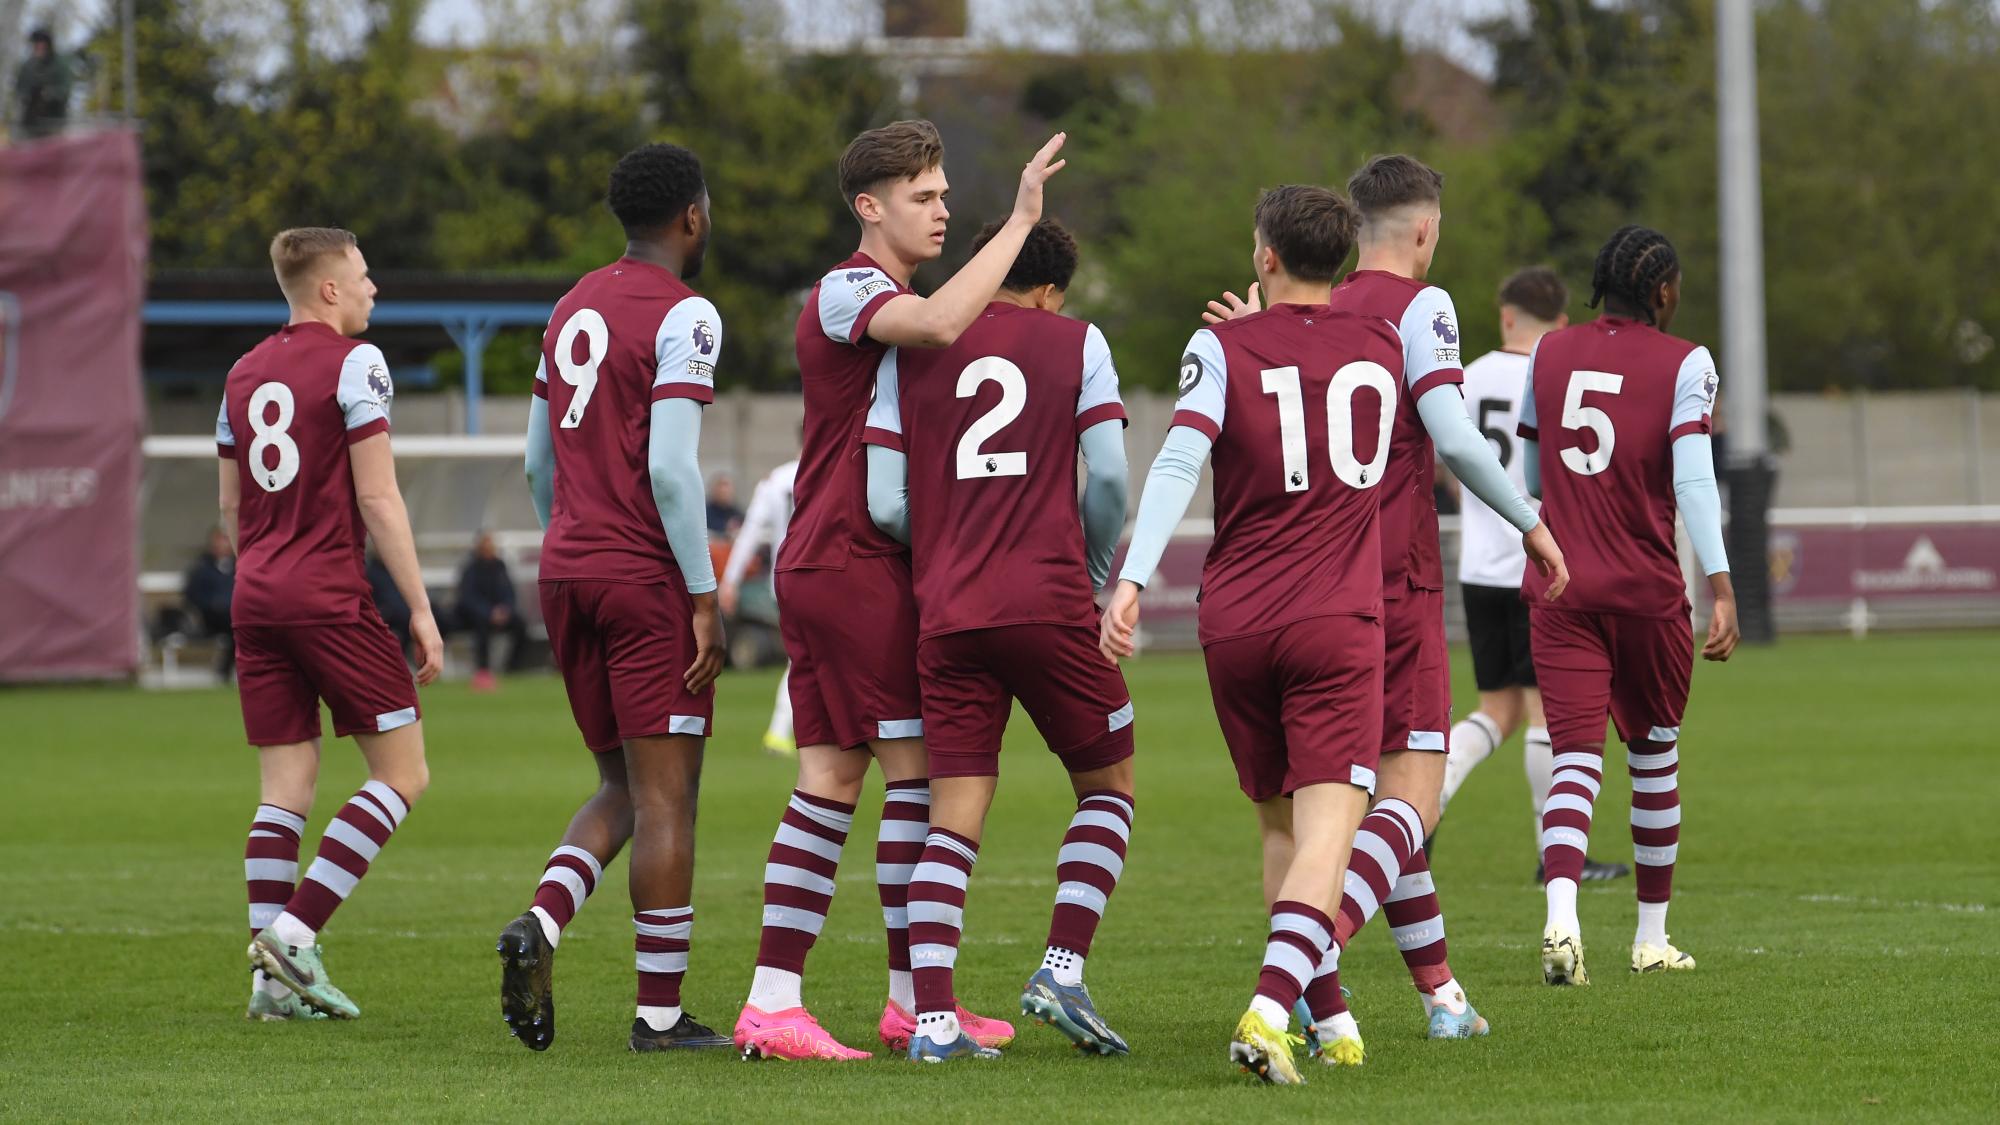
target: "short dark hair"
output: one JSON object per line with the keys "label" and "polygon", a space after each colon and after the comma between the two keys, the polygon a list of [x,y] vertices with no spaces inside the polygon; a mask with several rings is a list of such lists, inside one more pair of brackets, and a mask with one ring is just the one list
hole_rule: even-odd
{"label": "short dark hair", "polygon": [[39,44],[53,49],[53,40],[52,33],[46,28],[37,28],[32,31],[28,37],[29,44]]}
{"label": "short dark hair", "polygon": [[610,174],[606,202],[629,236],[657,232],[704,196],[706,189],[700,161],[692,151],[674,144],[652,143],[630,151],[619,160]]}
{"label": "short dark hair", "polygon": [[1558,274],[1551,268],[1544,266],[1530,266],[1516,271],[1503,282],[1498,291],[1498,300],[1501,305],[1515,307],[1540,321],[1554,322],[1568,306],[1568,291]]}
{"label": "short dark hair", "polygon": [[1329,282],[1336,278],[1355,241],[1360,219],[1354,205],[1337,193],[1322,187],[1307,185],[1284,185],[1265,191],[1254,210],[1255,227],[1264,244],[1274,250],[1287,273],[1300,281]]}
{"label": "short dark hair", "polygon": [[1434,203],[1440,201],[1444,176],[1415,158],[1402,154],[1376,155],[1351,176],[1346,191],[1364,220],[1371,221],[1386,211],[1412,203]]}
{"label": "short dark hair", "polygon": [[1598,252],[1593,273],[1593,292],[1588,305],[1594,308],[1603,302],[1608,312],[1628,312],[1650,324],[1655,322],[1653,299],[1660,285],[1676,276],[1680,270],[1676,252],[1667,238],[1658,231],[1638,225],[1628,225],[1618,229]]}
{"label": "short dark hair", "polygon": [[[1066,291],[1077,269],[1079,255],[1075,239],[1060,222],[1052,218],[1043,218],[1032,227],[1002,284],[1003,289],[1013,292],[1027,292],[1045,285],[1053,285],[1058,291]],[[986,225],[975,238],[972,249],[975,254],[994,238],[1004,225],[1004,221],[995,221]]]}
{"label": "short dark hair", "polygon": [[863,132],[854,138],[843,152],[838,167],[842,196],[852,211],[857,195],[873,192],[885,183],[911,179],[940,165],[943,158],[944,146],[936,126],[928,120],[915,119],[899,121]]}

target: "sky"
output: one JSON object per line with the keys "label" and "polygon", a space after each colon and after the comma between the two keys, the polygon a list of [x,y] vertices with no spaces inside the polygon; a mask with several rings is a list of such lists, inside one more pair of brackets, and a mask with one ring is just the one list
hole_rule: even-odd
{"label": "sky", "polygon": [[[1396,23],[1412,42],[1440,49],[1476,73],[1490,74],[1492,57],[1465,29],[1473,22],[1524,10],[1525,0],[1354,0],[1356,6]],[[879,21],[880,0],[776,0],[786,12],[788,37],[802,46],[837,47],[864,37]],[[970,0],[970,32],[974,39],[1035,45],[1058,50],[1067,45],[1063,30],[1050,31],[1051,22],[1029,18],[1049,0]],[[423,37],[437,44],[477,42],[485,37],[487,5],[478,0],[431,0],[422,24]],[[96,22],[118,0],[27,0],[28,17],[23,26],[49,18],[73,28]]]}

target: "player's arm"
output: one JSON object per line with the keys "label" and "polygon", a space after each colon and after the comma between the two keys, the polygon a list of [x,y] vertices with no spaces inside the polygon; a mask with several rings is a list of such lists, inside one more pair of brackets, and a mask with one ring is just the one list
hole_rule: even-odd
{"label": "player's arm", "polygon": [[235,438],[228,420],[226,394],[217,419],[217,439],[219,459],[219,522],[228,537],[233,553],[240,554],[239,518],[241,499],[241,484],[240,471],[235,460]]}
{"label": "player's arm", "polygon": [[421,686],[435,681],[441,671],[443,645],[423,579],[404,500],[399,491],[387,430],[380,430],[348,446],[357,503],[378,555],[410,609],[410,632],[422,658],[415,678]]}
{"label": "player's arm", "polygon": [[1709,634],[1702,655],[1712,661],[1727,661],[1740,639],[1733,587],[1723,536],[1720,499],[1714,471],[1710,421],[1718,383],[1712,358],[1705,348],[1697,348],[1685,359],[1677,376],[1676,395],[1670,426],[1675,501],[1699,565],[1708,578],[1714,599]]}
{"label": "player's arm", "polygon": [[1087,568],[1093,592],[1103,589],[1110,577],[1110,569],[1124,525],[1129,496],[1129,476],[1124,445],[1125,412],[1108,343],[1095,325],[1088,325],[1085,332],[1082,382],[1076,414],[1080,450],[1085,466],[1085,481],[1079,505],[1085,535]]}
{"label": "player's arm", "polygon": [[903,429],[900,405],[898,352],[891,348],[878,363],[875,391],[864,429],[867,461],[867,506],[872,522],[885,533],[905,544],[909,543],[908,471],[903,442]]}
{"label": "player's arm", "polygon": [[551,520],[555,459],[546,392],[546,370],[544,361],[538,364],[535,392],[531,400],[526,436],[525,472],[534,509],[540,526],[545,530]]}
{"label": "player's arm", "polygon": [[343,360],[335,397],[343,415],[357,505],[377,553],[410,610],[410,636],[417,646],[420,658],[416,680],[421,686],[436,681],[442,669],[443,643],[423,580],[406,507],[396,478],[389,438],[388,405],[394,392],[384,355],[371,344],[357,344]]}
{"label": "player's arm", "polygon": [[1111,662],[1135,654],[1139,591],[1150,583],[1166,547],[1192,501],[1204,465],[1225,420],[1227,366],[1220,342],[1213,332],[1205,329],[1195,332],[1181,360],[1177,406],[1168,435],[1149,470],[1124,567],[1101,618],[1100,649]]}
{"label": "player's arm", "polygon": [[1523,439],[1524,479],[1529,495],[1538,500],[1542,499],[1542,486],[1538,436],[1538,417],[1534,387],[1534,364],[1539,345],[1539,340],[1531,352],[1522,392],[1520,416],[1517,425],[1517,436]]}
{"label": "player's arm", "polygon": [[1014,207],[999,233],[929,298],[907,293],[892,297],[879,308],[865,326],[865,335],[887,345],[933,348],[950,347],[993,298],[1018,255],[1028,232],[1042,216],[1044,183],[1067,163],[1055,158],[1066,140],[1066,133],[1057,133],[1029,160],[1021,175]]}
{"label": "player's arm", "polygon": [[773,481],[767,477],[757,485],[727,559],[718,590],[721,607],[724,612],[733,616],[737,609],[740,587],[757,552],[768,541],[775,541],[778,506],[777,489]]}
{"label": "player's arm", "polygon": [[705,490],[698,458],[703,406],[713,400],[715,366],[722,340],[721,320],[710,301],[694,295],[678,302],[664,320],[656,339],[656,370],[649,421],[648,472],[653,499],[670,549],[693,601],[696,656],[683,678],[689,692],[700,692],[709,688],[720,674],[726,642],[707,537]]}
{"label": "player's arm", "polygon": [[1494,449],[1472,421],[1459,388],[1462,381],[1455,310],[1444,291],[1431,286],[1419,294],[1406,310],[1398,331],[1405,342],[1406,392],[1415,397],[1418,414],[1440,457],[1463,486],[1523,533],[1522,543],[1529,560],[1550,580],[1546,597],[1556,601],[1570,580],[1560,547],[1531,505],[1516,491]]}

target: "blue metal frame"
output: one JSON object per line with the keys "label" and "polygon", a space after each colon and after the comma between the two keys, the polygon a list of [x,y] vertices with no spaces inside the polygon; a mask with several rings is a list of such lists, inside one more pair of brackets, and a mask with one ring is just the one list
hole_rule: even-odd
{"label": "blue metal frame", "polygon": [[[467,433],[481,433],[480,405],[483,392],[483,354],[495,334],[503,327],[546,324],[554,305],[534,302],[465,302],[415,301],[377,303],[370,317],[373,325],[437,325],[443,328],[464,356]],[[188,326],[283,325],[289,316],[286,304],[275,301],[247,301],[155,300],[144,302],[142,317],[146,325]]]}

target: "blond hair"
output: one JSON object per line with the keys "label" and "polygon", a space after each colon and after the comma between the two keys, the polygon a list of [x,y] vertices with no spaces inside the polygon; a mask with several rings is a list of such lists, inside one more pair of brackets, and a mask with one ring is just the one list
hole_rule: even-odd
{"label": "blond hair", "polygon": [[341,228],[304,227],[280,231],[270,243],[270,255],[279,285],[289,298],[293,296],[300,286],[312,280],[324,261],[329,258],[344,256],[347,249],[359,245],[353,232]]}

